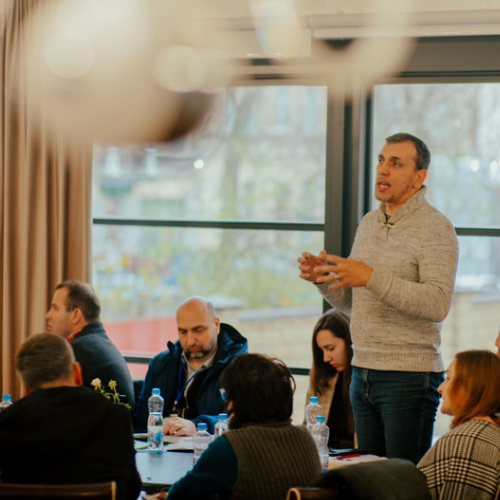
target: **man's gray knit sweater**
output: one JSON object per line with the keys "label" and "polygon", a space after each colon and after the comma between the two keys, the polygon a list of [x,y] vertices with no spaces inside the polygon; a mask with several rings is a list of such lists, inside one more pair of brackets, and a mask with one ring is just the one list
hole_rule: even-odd
{"label": "man's gray knit sweater", "polygon": [[364,262],[374,269],[367,287],[345,288],[332,292],[328,291],[328,284],[318,285],[318,289],[330,304],[351,315],[351,327],[354,355],[352,362],[356,367],[383,370],[426,372],[438,372],[444,369],[439,348],[441,324],[449,312],[453,293],[458,257],[458,243],[455,231],[449,220],[425,200],[426,187],[422,187],[420,191],[414,195],[387,221],[384,203],[363,218],[358,228],[350,257]]}

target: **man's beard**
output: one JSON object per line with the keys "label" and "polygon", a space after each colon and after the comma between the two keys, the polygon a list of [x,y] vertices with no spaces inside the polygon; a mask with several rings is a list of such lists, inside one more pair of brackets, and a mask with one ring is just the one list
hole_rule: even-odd
{"label": "man's beard", "polygon": [[202,349],[195,352],[185,351],[185,355],[187,360],[194,359],[201,359],[205,357],[208,357],[212,352],[215,346],[215,344],[208,349]]}
{"label": "man's beard", "polygon": [[212,351],[201,350],[200,351],[192,352],[188,352],[190,351],[185,352],[185,355],[187,359],[192,359],[190,358],[197,359],[202,358],[209,354]]}

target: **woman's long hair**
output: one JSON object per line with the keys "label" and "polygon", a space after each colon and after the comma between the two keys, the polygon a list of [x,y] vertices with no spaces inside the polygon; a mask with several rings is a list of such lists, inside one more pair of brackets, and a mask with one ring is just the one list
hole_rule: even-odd
{"label": "woman's long hair", "polygon": [[450,427],[453,428],[478,416],[488,416],[498,425],[500,425],[500,417],[496,415],[500,412],[500,358],[490,351],[484,350],[470,350],[459,353],[455,356],[455,373],[449,388],[449,395],[453,404],[454,418]]}
{"label": "woman's long hair", "polygon": [[[316,395],[322,395],[329,389],[331,381],[338,372],[339,376],[335,391],[341,391],[341,399],[345,408],[346,423],[346,427],[349,431],[354,432],[354,424],[350,399],[349,392],[352,376],[352,367],[351,363],[353,355],[352,344],[349,322],[349,317],[345,314],[335,309],[331,309],[320,317],[313,330],[312,342],[313,364],[310,375],[311,385],[312,392]],[[340,373],[328,363],[324,361],[323,353],[317,344],[317,335],[322,330],[327,330],[331,332],[333,336],[344,341],[347,357],[346,369]]]}

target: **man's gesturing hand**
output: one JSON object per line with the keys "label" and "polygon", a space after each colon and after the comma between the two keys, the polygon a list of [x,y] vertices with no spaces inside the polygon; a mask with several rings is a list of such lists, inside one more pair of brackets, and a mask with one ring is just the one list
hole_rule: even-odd
{"label": "man's gesturing hand", "polygon": [[351,258],[343,258],[332,254],[328,254],[324,250],[320,253],[319,258],[333,265],[324,265],[315,267],[314,272],[318,274],[317,283],[327,283],[332,282],[332,285],[328,286],[329,290],[335,290],[344,287],[363,287],[367,285],[373,273],[373,268],[361,261],[355,260]]}

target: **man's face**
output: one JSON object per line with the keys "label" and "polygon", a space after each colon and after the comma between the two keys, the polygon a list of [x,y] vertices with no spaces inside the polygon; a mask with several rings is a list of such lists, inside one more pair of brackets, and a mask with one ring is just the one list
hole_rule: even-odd
{"label": "man's face", "polygon": [[375,195],[376,199],[386,203],[387,213],[392,214],[396,212],[409,198],[419,190],[425,180],[427,174],[426,170],[417,170],[415,162],[416,154],[416,148],[414,144],[409,141],[398,143],[387,143],[384,147],[379,155],[377,169],[377,175],[375,187]]}
{"label": "man's face", "polygon": [[46,315],[47,325],[47,331],[51,332],[66,338],[70,336],[73,332],[73,325],[72,320],[74,315],[74,311],[67,311],[67,303],[68,289],[64,287],[55,291],[50,308]]}
{"label": "man's face", "polygon": [[194,362],[200,366],[214,354],[217,348],[217,336],[220,330],[220,322],[219,318],[213,318],[210,312],[206,306],[200,302],[192,301],[180,307],[177,313],[177,324],[180,342],[184,351],[186,357],[190,362]]}

